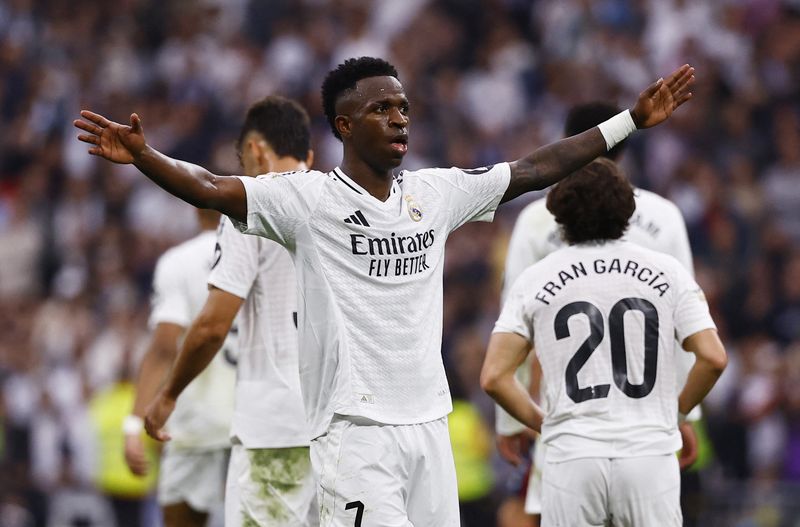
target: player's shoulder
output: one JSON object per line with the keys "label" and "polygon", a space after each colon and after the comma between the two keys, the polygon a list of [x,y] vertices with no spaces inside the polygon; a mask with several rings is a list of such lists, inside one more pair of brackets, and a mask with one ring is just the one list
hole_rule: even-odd
{"label": "player's shoulder", "polygon": [[305,184],[317,181],[322,182],[331,177],[332,172],[328,173],[310,169],[305,169],[301,170],[298,170],[282,172],[272,172],[256,176],[255,180],[260,181],[283,180],[288,182],[297,184],[298,183]]}
{"label": "player's shoulder", "polygon": [[398,183],[407,182],[417,180],[449,180],[456,176],[463,175],[482,175],[507,165],[507,163],[499,163],[475,168],[443,167],[430,167],[411,170],[403,170],[396,177]]}
{"label": "player's shoulder", "polygon": [[523,223],[528,226],[541,228],[555,223],[555,219],[551,212],[546,208],[546,196],[535,200],[525,206],[519,214],[517,219],[517,223]]}
{"label": "player's shoulder", "polygon": [[188,261],[193,261],[198,257],[206,256],[209,250],[213,249],[215,241],[215,236],[214,231],[204,230],[193,237],[165,251],[159,259],[159,262],[164,262],[168,264],[182,264]]}
{"label": "player's shoulder", "polygon": [[680,210],[674,202],[663,196],[651,191],[639,188],[634,189],[634,197],[637,209],[659,212],[665,214],[682,216]]}
{"label": "player's shoulder", "polygon": [[648,263],[662,271],[666,274],[681,273],[685,271],[684,267],[679,260],[670,254],[655,250],[630,241],[619,241],[619,254],[629,257],[635,257],[640,261]]}

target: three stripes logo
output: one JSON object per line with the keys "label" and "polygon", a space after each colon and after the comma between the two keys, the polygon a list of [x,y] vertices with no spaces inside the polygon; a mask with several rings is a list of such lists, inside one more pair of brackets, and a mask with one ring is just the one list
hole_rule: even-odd
{"label": "three stripes logo", "polygon": [[344,219],[344,223],[360,225],[362,226],[369,227],[371,226],[361,211],[357,210],[355,213]]}

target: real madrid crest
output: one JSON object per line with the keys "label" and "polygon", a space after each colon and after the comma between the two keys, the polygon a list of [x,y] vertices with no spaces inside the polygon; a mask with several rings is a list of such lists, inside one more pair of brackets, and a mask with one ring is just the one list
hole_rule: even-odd
{"label": "real madrid crest", "polygon": [[419,222],[422,218],[423,214],[420,208],[411,195],[406,195],[404,198],[407,204],[408,213],[413,221]]}

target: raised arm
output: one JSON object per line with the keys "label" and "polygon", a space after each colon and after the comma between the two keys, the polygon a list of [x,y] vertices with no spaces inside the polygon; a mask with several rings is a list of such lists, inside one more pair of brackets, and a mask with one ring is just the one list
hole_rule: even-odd
{"label": "raised arm", "polygon": [[89,153],[116,163],[133,164],[145,175],[167,191],[181,199],[199,208],[214,209],[239,221],[245,221],[247,210],[246,196],[243,184],[235,177],[216,175],[197,165],[173,159],[159,152],[146,144],[141,120],[136,113],[130,115],[130,125],[125,125],[111,121],[101,115],[83,109],[80,116],[85,120],[74,120],[73,125],[87,133],[77,135],[80,141],[90,144]]}
{"label": "raised arm", "polygon": [[177,399],[186,387],[207,367],[223,344],[239,309],[244,301],[240,298],[212,286],[203,308],[191,325],[186,335],[180,352],[171,371],[162,388],[147,408],[145,420],[145,429],[150,436],[160,441],[168,441],[169,437],[162,428],[174,409]]}
{"label": "raised arm", "polygon": [[694,80],[694,68],[685,64],[665,79],[660,79],[641,93],[634,108],[630,111],[630,117],[621,114],[600,125],[577,135],[560,140],[542,147],[525,157],[511,163],[511,178],[509,186],[501,202],[507,201],[529,191],[543,189],[555,183],[580,168],[608,150],[636,129],[652,127],[666,120],[675,109],[691,98],[690,88]]}

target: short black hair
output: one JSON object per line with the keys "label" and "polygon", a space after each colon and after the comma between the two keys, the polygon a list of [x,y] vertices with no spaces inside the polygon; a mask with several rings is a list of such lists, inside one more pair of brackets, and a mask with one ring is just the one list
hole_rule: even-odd
{"label": "short black hair", "polygon": [[633,188],[613,161],[601,157],[568,176],[552,188],[547,197],[546,206],[561,227],[564,240],[569,244],[573,244],[590,241],[613,240],[620,238],[629,226],[629,220],[635,209]]}
{"label": "short black hair", "polygon": [[300,161],[306,161],[310,150],[310,131],[309,116],[303,107],[293,100],[277,95],[271,95],[257,102],[249,108],[236,145],[237,152],[241,152],[247,134],[252,131],[261,134],[279,157],[290,156]]}
{"label": "short black hair", "polygon": [[341,136],[336,129],[335,122],[336,115],[335,106],[338,99],[345,90],[353,89],[358,81],[367,78],[381,76],[391,76],[399,79],[396,68],[384,59],[371,57],[361,57],[348,59],[329,72],[323,82],[321,92],[323,108],[324,112],[334,136],[341,140]]}
{"label": "short black hair", "polygon": [[[611,103],[598,101],[577,105],[571,108],[566,119],[564,132],[567,137],[581,133],[594,127],[614,116],[618,114],[622,111],[617,105]],[[610,150],[601,156],[617,161],[620,158],[627,144],[627,139],[617,144]]]}

